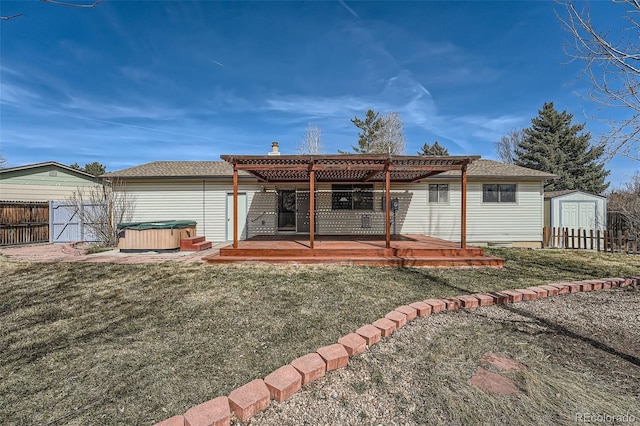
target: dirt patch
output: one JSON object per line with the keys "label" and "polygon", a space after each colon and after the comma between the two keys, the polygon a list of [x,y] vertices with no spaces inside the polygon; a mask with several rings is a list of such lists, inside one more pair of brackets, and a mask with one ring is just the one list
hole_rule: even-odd
{"label": "dirt patch", "polygon": [[514,381],[502,375],[485,369],[479,366],[478,368],[469,381],[470,384],[485,392],[487,392],[502,395],[516,395],[522,393],[522,392]]}
{"label": "dirt patch", "polygon": [[495,353],[487,353],[482,357],[481,361],[482,363],[489,364],[498,369],[502,371],[521,371],[526,370],[526,366],[510,358],[501,356]]}
{"label": "dirt patch", "polygon": [[151,251],[139,253],[121,253],[116,249],[106,251],[90,250],[96,246],[89,243],[70,243],[66,244],[45,244],[0,248],[0,259],[5,259],[26,262],[48,263],[61,262],[78,262],[128,264],[172,262],[191,263],[203,263],[202,257],[217,254],[220,244],[214,248],[197,252],[190,252],[160,253]]}

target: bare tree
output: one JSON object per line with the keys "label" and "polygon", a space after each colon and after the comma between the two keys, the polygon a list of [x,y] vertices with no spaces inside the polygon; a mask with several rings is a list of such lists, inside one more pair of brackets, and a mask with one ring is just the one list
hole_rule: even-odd
{"label": "bare tree", "polygon": [[640,234],[640,172],[636,172],[631,178],[622,188],[611,191],[608,196],[607,206],[607,210],[611,212],[617,212],[623,215],[625,224],[628,230],[636,235]]}
{"label": "bare tree", "polygon": [[522,129],[518,130],[514,129],[504,136],[498,141],[494,143],[496,150],[496,155],[499,161],[506,164],[514,164],[515,160],[515,150],[523,139],[524,137],[524,133]]}
{"label": "bare tree", "polygon": [[372,153],[384,153],[396,155],[404,155],[406,144],[403,127],[403,123],[398,112],[390,112],[385,116],[383,118],[383,124],[379,134],[379,137],[373,147]]}
{"label": "bare tree", "polygon": [[5,168],[8,162],[5,157],[4,157],[2,153],[0,153],[0,169],[1,169]]}
{"label": "bare tree", "polygon": [[306,154],[313,155],[320,154],[324,153],[324,147],[322,143],[321,136],[321,131],[319,127],[310,123],[308,123],[305,136],[298,146],[297,150],[298,154]]}
{"label": "bare tree", "polygon": [[640,56],[640,40],[638,36],[640,25],[638,18],[640,11],[640,0],[611,0],[611,7],[620,8],[620,19],[619,31],[614,32],[606,28],[597,28],[586,4],[583,8],[577,8],[573,0],[562,2],[568,15],[564,18],[559,17],[574,41],[566,46],[565,51],[572,59],[584,62],[585,66],[583,76],[593,85],[586,97],[603,106],[626,109],[629,114],[625,119],[608,121],[612,130],[604,136],[602,141],[610,157],[617,154],[640,161],[640,69],[638,63]]}
{"label": "bare tree", "polygon": [[135,204],[135,198],[127,190],[123,182],[103,180],[101,185],[96,185],[89,188],[79,188],[66,200],[74,206],[76,215],[89,229],[104,246],[116,246],[118,241],[117,232],[117,224],[132,220]]}

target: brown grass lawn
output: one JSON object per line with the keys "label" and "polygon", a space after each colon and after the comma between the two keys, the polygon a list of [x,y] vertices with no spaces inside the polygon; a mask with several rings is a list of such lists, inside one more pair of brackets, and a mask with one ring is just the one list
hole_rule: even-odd
{"label": "brown grass lawn", "polygon": [[399,305],[429,298],[520,287],[556,281],[612,276],[639,275],[640,257],[581,252],[494,250],[490,253],[507,258],[505,269],[405,269],[358,267],[280,266],[215,266],[171,263],[138,265],[120,265],[81,263],[20,263],[0,260],[0,424],[151,424],[181,412],[196,404],[231,391],[254,378],[262,377],[294,358],[336,341],[339,337],[378,318]]}

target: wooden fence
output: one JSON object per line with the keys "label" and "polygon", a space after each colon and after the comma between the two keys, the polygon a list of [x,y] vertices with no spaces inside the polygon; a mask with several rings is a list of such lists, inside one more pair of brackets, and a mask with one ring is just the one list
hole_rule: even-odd
{"label": "wooden fence", "polygon": [[584,249],[601,251],[606,252],[618,252],[632,254],[638,254],[640,251],[638,236],[629,232],[624,232],[620,230],[616,231],[609,229],[607,231],[561,228],[553,228],[543,227],[543,248],[550,248],[577,249]]}
{"label": "wooden fence", "polygon": [[0,246],[44,242],[49,242],[49,202],[16,202],[0,201]]}

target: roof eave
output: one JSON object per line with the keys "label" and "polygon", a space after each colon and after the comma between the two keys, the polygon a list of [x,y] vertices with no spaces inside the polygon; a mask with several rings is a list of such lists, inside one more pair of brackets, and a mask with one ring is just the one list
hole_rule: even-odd
{"label": "roof eave", "polygon": [[[534,176],[512,175],[479,175],[467,174],[467,178],[472,180],[485,179],[490,179],[494,180],[505,179],[531,180],[542,180],[555,179],[559,176],[551,176],[547,177],[543,176]],[[451,175],[435,175],[427,179],[459,179],[461,176]]]}
{"label": "roof eave", "polygon": [[[166,175],[156,176],[132,176],[110,175],[102,175],[100,176],[106,179],[135,180],[206,180],[228,180],[232,179],[232,175],[204,175],[182,176],[170,176]],[[254,176],[248,175],[239,175],[239,179],[244,180],[257,180]]]}

